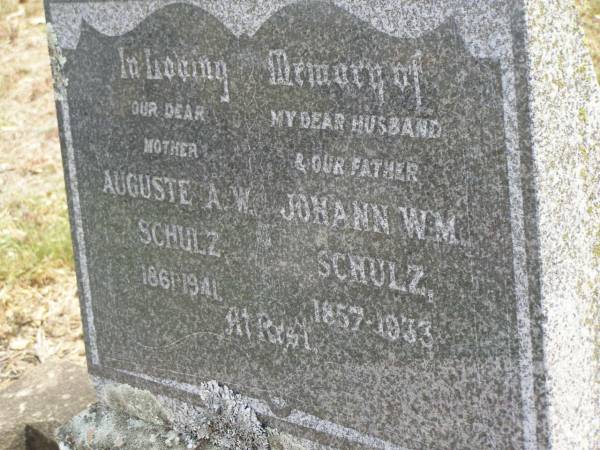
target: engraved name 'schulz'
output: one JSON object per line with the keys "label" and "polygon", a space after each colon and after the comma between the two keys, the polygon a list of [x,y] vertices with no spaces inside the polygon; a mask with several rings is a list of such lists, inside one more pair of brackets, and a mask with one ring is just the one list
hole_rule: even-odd
{"label": "engraved name 'schulz'", "polygon": [[149,49],[126,51],[122,46],[118,49],[120,64],[120,79],[136,79],[159,80],[190,82],[220,83],[222,93],[220,97],[221,102],[230,102],[227,66],[225,61],[221,60],[214,61],[205,56],[198,57],[189,55],[184,55],[174,52],[170,55],[156,55]]}
{"label": "engraved name 'schulz'", "polygon": [[184,251],[189,253],[217,257],[221,257],[220,252],[216,249],[216,245],[219,239],[218,233],[211,230],[201,230],[191,226],[186,226],[178,224],[147,221],[139,218],[138,223],[139,240],[144,244],[160,248]]}
{"label": "engraved name 'schulz'", "polygon": [[317,258],[319,275],[324,278],[334,278],[343,283],[360,284],[372,286],[376,288],[384,288],[395,291],[423,297],[429,302],[433,303],[434,292],[424,286],[422,280],[426,275],[424,268],[419,265],[409,263],[405,266],[398,262],[369,256],[341,253],[331,253],[326,250],[321,250]]}
{"label": "engraved name 'schulz'", "polygon": [[391,86],[400,91],[401,94],[410,93],[413,98],[417,108],[422,106],[422,94],[420,77],[422,73],[421,55],[418,51],[409,62],[403,63],[396,62],[385,64],[364,60],[345,63],[329,64],[299,59],[290,62],[285,49],[271,49],[268,54],[268,65],[270,76],[270,84],[300,88],[314,88],[329,87],[336,84],[341,90],[354,89],[361,89],[370,90],[376,94],[380,103],[385,103],[386,89]]}

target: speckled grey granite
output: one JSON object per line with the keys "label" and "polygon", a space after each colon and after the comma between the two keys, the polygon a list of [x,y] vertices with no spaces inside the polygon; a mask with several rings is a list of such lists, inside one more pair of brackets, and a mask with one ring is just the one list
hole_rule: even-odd
{"label": "speckled grey granite", "polygon": [[530,128],[533,159],[532,174],[535,178],[539,263],[539,290],[541,301],[540,331],[543,335],[546,378],[548,431],[552,448],[600,448],[600,179],[600,94],[588,51],[583,44],[582,33],[577,24],[577,13],[570,2],[529,1],[526,7],[528,48]]}
{"label": "speckled grey granite", "polygon": [[[406,0],[266,1],[148,0],[101,2],[46,2],[48,28],[90,373],[96,377],[101,404],[63,428],[63,441],[78,449],[89,426],[121,429],[107,439],[123,438],[123,417],[134,417],[192,446],[206,442],[226,448],[311,447],[405,449],[459,448],[593,449],[600,440],[599,285],[599,92],[571,2],[507,0],[410,1]],[[274,445],[274,435],[289,437]]]}

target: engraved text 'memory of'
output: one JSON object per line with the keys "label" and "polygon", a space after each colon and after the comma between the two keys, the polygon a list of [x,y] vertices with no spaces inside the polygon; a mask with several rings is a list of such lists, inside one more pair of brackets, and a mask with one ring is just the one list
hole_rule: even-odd
{"label": "engraved text 'memory of'", "polygon": [[290,61],[285,49],[271,49],[268,54],[269,81],[271,85],[278,85],[299,88],[318,88],[336,85],[342,90],[351,89],[357,89],[372,90],[377,96],[380,103],[385,103],[385,89],[391,85],[402,93],[409,93],[413,97],[417,108],[422,107],[422,94],[420,78],[422,74],[421,53],[417,52],[408,63],[381,63],[365,60],[333,64],[311,61],[305,61],[301,59]]}

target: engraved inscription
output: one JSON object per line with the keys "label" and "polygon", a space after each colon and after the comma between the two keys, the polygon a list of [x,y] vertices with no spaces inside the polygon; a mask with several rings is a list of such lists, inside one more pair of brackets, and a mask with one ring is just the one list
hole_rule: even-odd
{"label": "engraved inscription", "polygon": [[[272,411],[284,422],[292,417],[310,417],[351,431],[344,435],[320,431],[334,448],[350,448],[348,437],[357,435],[402,448],[436,448],[436,441],[460,429],[488,439],[498,448],[512,448],[518,432],[495,419],[519,403],[517,377],[512,250],[500,67],[494,60],[472,58],[450,21],[420,38],[399,39],[380,32],[328,2],[303,2],[282,8],[251,36],[233,36],[217,19],[196,6],[173,4],[161,9],[123,36],[108,36],[83,28],[79,47],[68,55],[67,76],[83,227],[89,259],[96,337],[102,373],[142,374],[171,383],[165,389],[212,379],[234,386],[241,394],[270,404],[275,397],[296,413]],[[455,448],[486,448],[482,443],[456,437]],[[501,386],[479,370],[488,366],[507,382]],[[444,411],[465,411],[441,416],[428,399],[435,395]],[[496,411],[474,397],[474,391],[502,406]]]}
{"label": "engraved inscription", "polygon": [[417,51],[407,62],[395,62],[385,64],[368,60],[354,61],[349,61],[345,63],[331,64],[313,61],[306,61],[301,58],[289,59],[286,49],[271,49],[268,54],[268,64],[270,76],[269,82],[273,85],[279,85],[300,88],[330,87],[334,86],[342,90],[353,87],[372,91],[380,103],[385,103],[387,93],[386,89],[392,86],[397,90],[396,95],[404,93],[410,89],[416,107],[422,106],[420,78],[422,75],[421,52]]}

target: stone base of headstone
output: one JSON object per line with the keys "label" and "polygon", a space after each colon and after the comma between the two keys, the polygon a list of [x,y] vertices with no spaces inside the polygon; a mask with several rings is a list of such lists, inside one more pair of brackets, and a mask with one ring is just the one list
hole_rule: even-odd
{"label": "stone base of headstone", "polygon": [[253,409],[243,403],[238,395],[214,382],[206,383],[200,393],[205,403],[204,407],[195,406],[166,397],[160,396],[123,384],[112,383],[96,379],[98,402],[91,405],[56,430],[56,438],[59,450],[103,450],[107,449],[152,450],[229,450],[238,449],[267,450],[316,450],[328,448],[315,443],[294,437],[265,426],[259,422]]}
{"label": "stone base of headstone", "polygon": [[91,406],[73,418],[67,423],[58,429],[57,436],[60,450],[72,450],[118,448],[133,450],[158,449],[182,450],[187,449],[211,449],[208,442],[179,434],[169,427],[148,422],[109,407],[100,403]]}

